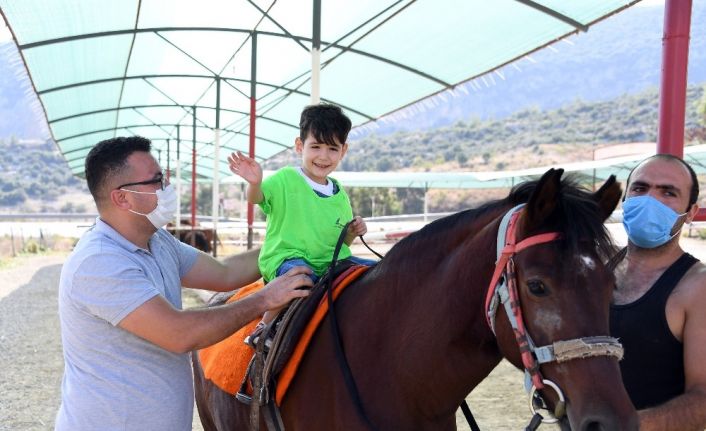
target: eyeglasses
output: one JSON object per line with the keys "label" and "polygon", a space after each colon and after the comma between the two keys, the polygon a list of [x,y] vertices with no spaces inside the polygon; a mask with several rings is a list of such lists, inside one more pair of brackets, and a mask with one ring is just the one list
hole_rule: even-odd
{"label": "eyeglasses", "polygon": [[166,179],[163,174],[157,178],[149,180],[138,182],[127,183],[119,186],[115,189],[121,189],[125,187],[139,185],[148,185],[160,183],[160,187],[162,191],[165,189],[166,185]]}

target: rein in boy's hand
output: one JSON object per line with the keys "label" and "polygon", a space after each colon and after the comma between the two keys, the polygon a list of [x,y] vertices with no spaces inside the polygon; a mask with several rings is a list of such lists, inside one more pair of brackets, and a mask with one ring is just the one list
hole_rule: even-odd
{"label": "rein in boy's hand", "polygon": [[349,224],[347,230],[345,240],[346,245],[350,245],[356,237],[365,235],[367,232],[367,226],[364,220],[359,216],[355,216]]}

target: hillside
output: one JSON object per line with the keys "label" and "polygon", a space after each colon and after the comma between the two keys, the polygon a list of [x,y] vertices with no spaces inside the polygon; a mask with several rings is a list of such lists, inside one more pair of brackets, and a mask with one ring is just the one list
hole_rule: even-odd
{"label": "hillside", "polygon": [[[656,141],[659,99],[657,89],[653,88],[633,95],[624,95],[609,101],[589,102],[576,100],[558,109],[544,111],[534,108],[523,110],[505,118],[484,120],[474,118],[447,126],[421,131],[402,131],[384,135],[369,135],[359,139],[351,139],[349,151],[341,164],[341,170],[360,171],[485,171],[522,169],[592,159],[594,149],[621,143]],[[355,191],[350,195],[357,213],[367,216],[373,213],[372,200],[376,201],[375,215],[423,212],[423,193],[419,190],[404,190],[368,189],[365,193]],[[489,199],[498,198],[507,191],[491,190],[431,190],[428,196],[430,212],[455,211],[477,205]],[[686,144],[706,143],[706,120],[700,110],[706,106],[704,87],[691,85],[687,92]],[[299,162],[293,151],[286,151],[265,166],[271,169]]]}
{"label": "hillside", "polygon": [[[379,170],[466,170],[479,171],[498,170],[545,165],[552,163],[591,159],[593,148],[614,144],[633,142],[656,142],[659,97],[656,88],[633,95],[626,95],[610,101],[590,102],[576,100],[558,109],[545,111],[534,108],[521,111],[499,120],[482,120],[475,118],[435,129],[413,132],[400,132],[390,135],[371,135],[351,143],[352,149],[343,164],[343,169],[354,171]],[[687,130],[700,128],[697,106],[703,95],[703,86],[691,86],[688,91]],[[568,151],[560,150],[568,147]]]}
{"label": "hillside", "polygon": [[[482,119],[499,119],[524,109],[535,108],[542,111],[557,109],[577,100],[591,102],[608,101],[626,94],[633,94],[659,86],[661,74],[663,23],[663,6],[642,7],[638,4],[593,26],[585,33],[580,33],[502,68],[502,75],[490,74],[486,78],[477,80],[474,86],[465,85],[468,95],[461,91],[430,108],[421,107],[421,112],[406,112],[407,116],[390,122],[379,122],[376,126],[378,135],[401,130],[422,130],[453,124],[473,116]],[[691,86],[706,82],[706,1],[693,1],[692,11],[688,79]]]}
{"label": "hillside", "polygon": [[89,195],[84,181],[73,176],[64,159],[51,141],[21,141],[14,138],[0,140],[0,150],[4,156],[0,160],[0,212],[95,212],[95,208]]}
{"label": "hillside", "polygon": [[[448,126],[422,131],[398,132],[386,135],[371,135],[350,142],[350,149],[341,165],[341,170],[370,171],[459,171],[480,171],[527,168],[557,163],[591,159],[594,148],[626,142],[652,142],[656,140],[658,104],[657,89],[651,89],[634,95],[625,95],[610,101],[588,102],[577,100],[554,110],[525,109],[503,119],[482,120],[474,118]],[[0,162],[0,211],[82,212],[94,210],[84,182],[72,176],[55,145],[50,142],[24,142],[13,139],[0,140],[0,150],[6,155]],[[421,191],[362,189],[351,193],[357,213],[368,216],[372,210],[371,197],[377,200],[377,213],[421,212]],[[435,191],[431,194],[431,211],[448,211],[460,209],[492,197],[487,192]],[[706,99],[703,86],[690,86],[688,90],[687,137],[693,143],[705,141],[706,132],[697,109]],[[293,151],[287,151],[264,166],[270,169],[298,162]],[[204,209],[210,209],[210,194],[202,187],[199,202]],[[228,194],[235,193],[235,188],[229,188]]]}
{"label": "hillside", "polygon": [[[625,95],[609,101],[591,102],[576,100],[558,109],[544,111],[534,108],[523,110],[502,119],[482,120],[476,117],[447,126],[421,131],[402,131],[384,135],[371,134],[359,139],[351,138],[349,150],[339,169],[350,171],[387,171],[391,170],[430,171],[464,170],[471,171],[488,171],[542,166],[557,162],[567,162],[591,159],[594,148],[615,144],[634,142],[655,142],[658,122],[658,93],[656,87],[633,95]],[[704,96],[704,86],[689,86],[687,97],[687,137],[700,136],[703,129],[698,108]],[[293,151],[288,151],[266,164],[266,168],[273,169],[297,162]]]}

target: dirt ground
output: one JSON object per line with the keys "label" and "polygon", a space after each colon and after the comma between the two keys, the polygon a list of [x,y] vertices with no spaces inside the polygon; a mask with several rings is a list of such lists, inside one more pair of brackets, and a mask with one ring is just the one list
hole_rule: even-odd
{"label": "dirt ground", "polygon": [[[4,262],[0,269],[0,431],[33,430],[52,430],[60,399],[60,386],[63,369],[63,364],[57,307],[57,295],[58,279],[65,254],[54,254],[14,258],[10,263]],[[494,371],[469,397],[468,402],[482,430],[511,430],[524,429],[530,417],[522,383],[522,374],[504,361]],[[683,244],[687,250],[706,261],[706,242],[685,238]],[[191,291],[184,292],[185,307],[200,306],[201,299]],[[470,430],[459,410],[457,417],[458,429]],[[195,412],[194,430],[202,430]],[[356,255],[365,255],[361,250],[354,249]],[[543,426],[545,430],[558,429],[550,426]]]}
{"label": "dirt ground", "polygon": [[[63,366],[59,324],[57,312],[57,286],[64,255],[39,256],[16,258],[13,263],[0,268],[0,373],[0,431],[52,430],[60,400],[60,389]],[[529,418],[522,386],[522,374],[503,362],[469,398],[469,403],[480,426],[485,430],[515,430],[521,428]],[[199,306],[202,300],[190,290],[184,290],[184,307]],[[460,430],[470,430],[459,412],[458,421]],[[194,430],[202,430],[195,412]]]}

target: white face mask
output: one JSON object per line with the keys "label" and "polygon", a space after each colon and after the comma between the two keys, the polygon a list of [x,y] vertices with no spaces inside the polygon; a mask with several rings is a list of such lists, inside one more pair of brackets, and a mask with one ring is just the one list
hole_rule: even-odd
{"label": "white face mask", "polygon": [[129,211],[136,214],[145,216],[151,222],[154,227],[158,229],[164,226],[174,218],[177,207],[177,197],[175,188],[170,184],[165,187],[165,190],[158,190],[155,192],[144,192],[122,189],[124,191],[140,194],[148,194],[157,195],[157,205],[154,210],[146,214],[140,213],[130,209]]}

